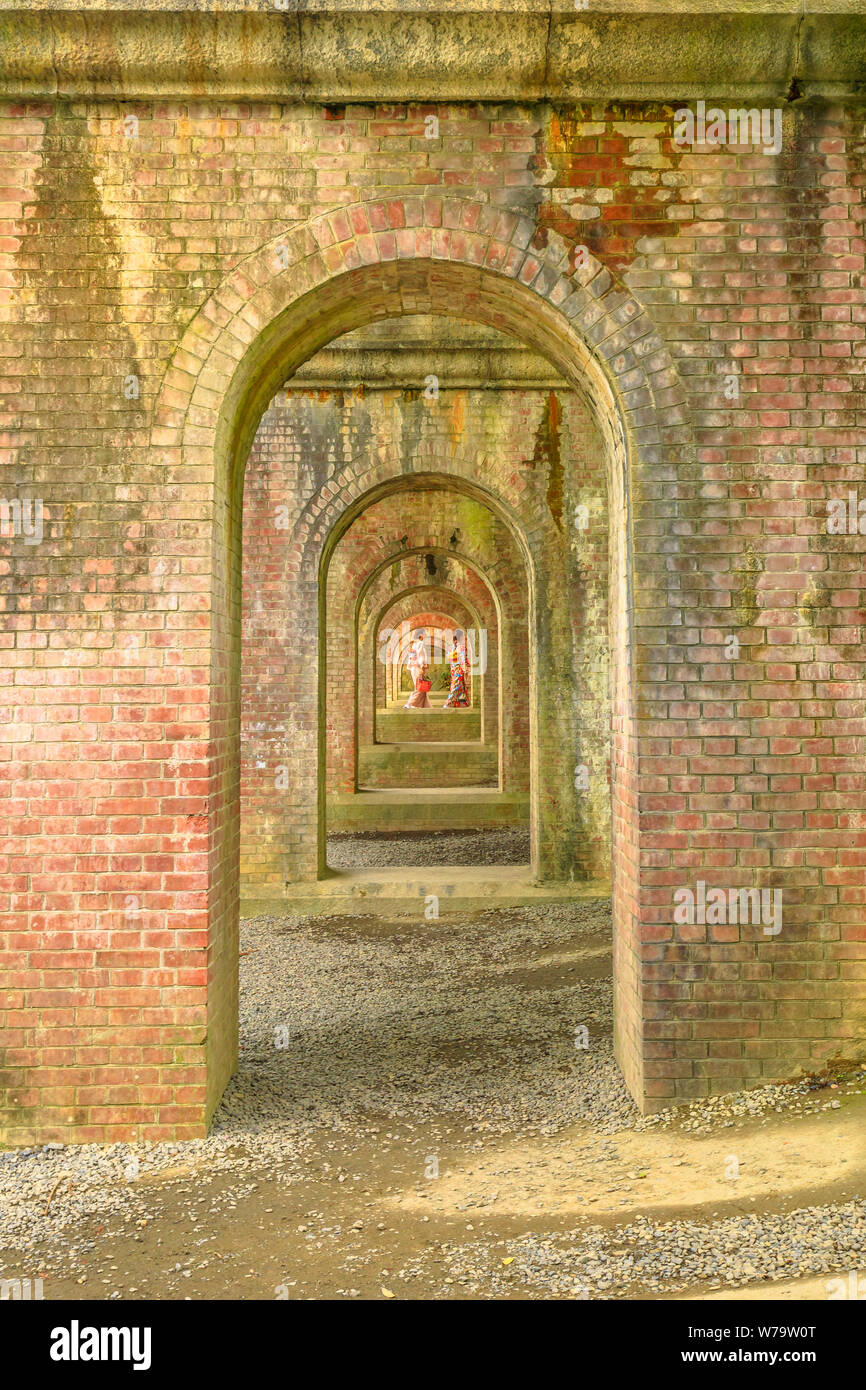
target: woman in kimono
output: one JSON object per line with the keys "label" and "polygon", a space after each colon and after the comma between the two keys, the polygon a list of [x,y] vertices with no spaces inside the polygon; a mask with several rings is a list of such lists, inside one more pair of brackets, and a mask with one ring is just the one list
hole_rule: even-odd
{"label": "woman in kimono", "polygon": [[429,664],[424,631],[419,629],[408,645],[405,663],[415,688],[403,708],[408,709],[426,709],[431,707],[427,692],[429,684],[424,688],[419,689],[427,680]]}
{"label": "woman in kimono", "polygon": [[464,633],[460,630],[456,630],[453,642],[448,658],[450,665],[450,686],[449,695],[443,708],[469,707],[470,701],[467,691],[465,674],[466,656],[462,641]]}

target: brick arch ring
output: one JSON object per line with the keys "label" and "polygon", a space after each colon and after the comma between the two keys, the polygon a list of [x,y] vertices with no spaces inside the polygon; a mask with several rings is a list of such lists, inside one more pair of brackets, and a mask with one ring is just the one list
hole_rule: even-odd
{"label": "brick arch ring", "polygon": [[348,514],[357,519],[365,508],[371,495],[377,500],[398,491],[434,487],[442,491],[457,493],[497,512],[526,558],[545,543],[556,544],[557,532],[553,518],[539,508],[530,515],[518,515],[518,505],[526,499],[515,488],[516,496],[507,496],[501,485],[491,488],[488,484],[488,452],[463,449],[459,443],[453,449],[436,440],[414,453],[407,470],[397,443],[376,450],[361,474],[356,476],[353,495],[344,494],[340,500],[322,510],[320,499],[333,497],[334,488],[327,483],[307,502],[292,528],[289,563],[298,574],[309,576],[331,543],[330,538]]}
{"label": "brick arch ring", "polygon": [[[371,624],[365,642],[359,638],[359,645],[370,650],[373,665],[382,668],[382,683],[378,693],[373,686],[378,671],[374,671],[372,679],[364,683],[361,677],[366,663],[361,655],[357,679],[358,701],[358,724],[356,736],[356,761],[362,742],[362,718],[366,711],[362,707],[367,704],[372,718],[367,722],[375,727],[376,693],[384,694],[386,700],[394,697],[389,692],[388,674],[393,672],[399,684],[410,640],[416,631],[445,635],[481,625],[476,617],[455,595],[438,606],[432,594],[427,606],[412,604],[413,590],[386,607],[385,612],[390,616],[387,625],[379,627],[379,636]],[[442,646],[442,656],[448,648]],[[360,780],[356,775],[356,790]],[[396,619],[398,627],[391,626]]]}
{"label": "brick arch ring", "polygon": [[[449,603],[457,610],[456,619],[452,613],[450,620],[454,626],[473,626],[477,629],[487,626],[475,599],[446,585],[437,586],[426,584],[408,587],[389,597],[362,622],[364,606],[372,589],[372,584],[357,604],[354,626],[356,705],[356,736],[359,741],[363,722],[363,701],[372,693],[373,703],[370,731],[374,741],[376,732],[375,678],[372,691],[368,691],[364,675],[364,662],[365,642],[372,640],[377,653],[380,649],[381,632],[387,616],[396,608],[404,606],[407,600],[415,594],[440,595],[442,604]],[[492,620],[496,627],[498,651],[498,609],[492,593],[477,571],[470,571],[482,588]],[[410,635],[407,631],[397,650],[401,661]],[[464,569],[469,568],[461,558]]]}
{"label": "brick arch ring", "polygon": [[[489,568],[460,550],[446,549],[442,546],[426,544],[384,554],[366,574],[354,602],[352,621],[355,674],[354,728],[357,734],[359,709],[359,684],[357,678],[359,666],[359,620],[365,599],[379,576],[390,567],[407,559],[432,552],[439,557],[455,559],[481,583],[496,615],[498,657],[501,663],[505,615],[519,602],[519,592],[512,577],[494,575]],[[327,596],[329,563],[340,538],[350,527],[355,514],[360,514],[370,503],[402,486],[410,486],[415,474],[392,480],[360,498],[334,528],[322,555],[318,588],[319,627],[318,696],[320,709],[327,706],[328,665],[325,632],[328,619]],[[326,778],[320,775],[318,779],[319,859],[321,872],[325,865]],[[520,529],[515,536],[518,559],[524,562],[528,601],[532,607],[534,591],[533,562]],[[501,514],[502,502],[460,479],[461,489],[491,504],[495,515]],[[319,768],[327,767],[327,729],[325,720],[318,720]],[[535,748],[534,707],[530,699],[527,711],[527,734],[530,747]],[[534,688],[535,678],[533,650],[530,646],[526,652],[527,688]],[[500,770],[504,761],[502,720],[497,718]],[[530,825],[537,825],[537,808],[533,799]]]}
{"label": "brick arch ring", "polygon": [[[250,255],[227,276],[190,322],[164,374],[154,406],[150,457],[173,468],[192,463],[216,470],[216,486],[229,502],[241,502],[244,466],[261,414],[295,369],[333,338],[377,319],[424,312],[471,318],[510,333],[547,357],[588,402],[624,473],[615,490],[627,509],[626,438],[633,440],[635,456],[661,440],[662,426],[680,430],[686,422],[685,393],[670,354],[645,310],[592,256],[575,269],[575,245],[522,214],[476,202],[434,197],[408,197],[349,205],[285,231]],[[321,509],[334,511],[353,492],[351,480],[320,499]]]}
{"label": "brick arch ring", "polygon": [[[331,787],[338,783],[345,788],[349,761],[353,764],[356,774],[360,731],[368,722],[371,741],[375,736],[375,711],[366,709],[367,696],[373,701],[375,661],[371,652],[371,666],[369,670],[362,659],[361,630],[362,611],[371,594],[389,571],[401,571],[404,564],[416,563],[432,551],[438,557],[446,557],[445,538],[435,541],[425,537],[424,543],[404,549],[382,550],[360,567],[357,556],[353,562],[354,576],[350,583],[340,585],[335,593],[324,575],[319,590],[322,603],[318,651],[324,653],[320,699],[328,701],[329,684],[335,673],[338,682],[350,680],[353,694],[351,722],[343,702],[333,711],[327,703],[321,708],[328,711],[323,722],[327,733],[326,780]],[[482,587],[495,623],[497,610],[487,581],[457,552],[450,548],[446,558],[457,562],[474,583]],[[342,632],[345,623],[345,635],[334,645],[327,633]],[[470,625],[479,626],[477,609],[471,608]],[[392,592],[384,601],[386,610],[398,600]],[[404,586],[401,576],[401,597],[412,591]],[[430,589],[429,581],[422,586],[426,591]],[[369,615],[365,631],[370,632]]]}
{"label": "brick arch ring", "polygon": [[[452,631],[474,627],[477,631],[487,625],[473,599],[447,586],[420,586],[408,588],[388,599],[362,624],[359,610],[356,637],[357,743],[361,744],[362,704],[372,696],[370,729],[375,742],[377,712],[375,670],[372,679],[367,685],[362,678],[366,645],[372,640],[374,669],[381,658],[382,646],[382,633],[395,631],[385,625],[395,611],[399,613],[409,608],[409,601],[423,594],[430,595],[428,607],[419,609],[402,620],[394,645],[394,660],[401,667],[413,631],[428,624],[418,622],[422,613],[429,615],[435,610],[436,617],[445,620],[443,627]],[[480,705],[482,712],[482,741],[484,737],[484,702],[482,694]],[[486,672],[481,675],[481,692],[485,690]],[[495,615],[492,598],[489,594],[491,614]],[[446,614],[445,607],[450,607],[452,611]],[[496,697],[498,703],[498,679]]]}
{"label": "brick arch ring", "polygon": [[[406,589],[386,601],[363,626],[359,623],[357,638],[360,654],[362,637],[372,635],[374,642],[382,642],[382,631],[393,631],[385,625],[385,621],[396,607],[407,608],[407,600],[423,593],[429,593],[432,597],[425,607],[422,603],[407,617],[401,619],[401,628],[393,642],[395,660],[401,660],[405,653],[420,614],[435,612],[436,616],[452,624],[453,629],[475,625],[482,626],[479,612],[471,599],[448,587],[419,586]],[[445,607],[449,603],[455,611],[447,614]],[[432,596],[441,594],[441,598],[437,603]]]}

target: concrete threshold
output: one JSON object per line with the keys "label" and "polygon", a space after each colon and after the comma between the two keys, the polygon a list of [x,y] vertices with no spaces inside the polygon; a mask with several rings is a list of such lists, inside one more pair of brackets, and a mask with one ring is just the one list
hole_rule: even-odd
{"label": "concrete threshold", "polygon": [[328,832],[399,831],[482,830],[495,827],[529,825],[529,797],[527,793],[502,793],[495,784],[459,787],[360,788],[357,793],[340,795],[330,798],[327,809]]}
{"label": "concrete threshold", "polygon": [[465,803],[467,797],[477,798],[480,803],[491,800],[508,801],[521,804],[529,799],[527,793],[501,793],[496,786],[470,784],[465,786],[389,788],[360,787],[355,795],[390,804],[414,804],[429,798],[441,801],[452,801],[456,804]]}
{"label": "concrete threshold", "polygon": [[327,877],[314,882],[287,886],[285,900],[244,900],[241,905],[241,916],[266,915],[401,915],[424,918],[429,898],[437,898],[439,915],[610,898],[611,883],[597,880],[572,883],[538,883],[532,879],[531,865],[462,866],[385,869],[330,870]]}

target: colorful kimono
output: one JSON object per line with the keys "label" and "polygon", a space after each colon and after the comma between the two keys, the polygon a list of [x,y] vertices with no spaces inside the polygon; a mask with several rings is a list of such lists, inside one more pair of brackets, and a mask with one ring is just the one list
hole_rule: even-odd
{"label": "colorful kimono", "polygon": [[418,682],[427,677],[428,661],[425,644],[417,639],[410,642],[405,663],[415,688],[404,706],[405,709],[425,709],[430,707],[430,702],[426,691],[418,691]]}
{"label": "colorful kimono", "polygon": [[468,707],[470,702],[466,687],[464,664],[465,660],[465,655],[455,642],[449,654],[448,659],[450,663],[450,686],[449,695],[443,708]]}

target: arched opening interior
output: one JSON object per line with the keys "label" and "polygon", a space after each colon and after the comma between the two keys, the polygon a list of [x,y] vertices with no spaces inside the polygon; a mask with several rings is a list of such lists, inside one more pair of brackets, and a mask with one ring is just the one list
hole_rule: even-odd
{"label": "arched opening interior", "polygon": [[[443,706],[450,691],[450,676],[448,654],[454,642],[462,637],[465,623],[450,613],[417,607],[417,597],[413,592],[413,611],[406,616],[394,615],[394,620],[399,622],[399,627],[381,626],[376,636],[380,660],[385,669],[384,685],[387,693],[378,708],[381,716],[407,708],[407,701],[415,691],[408,667],[413,642],[422,641],[426,643],[429,656],[428,679],[430,683],[428,698],[431,708]],[[476,689],[467,670],[464,678],[468,703],[472,704],[472,691]],[[388,743],[388,739],[380,717],[377,742]]]}
{"label": "arched opening interior", "polygon": [[[393,566],[378,574],[362,600],[358,616],[359,706],[359,742],[389,743],[388,730],[376,716],[396,704],[403,704],[413,685],[407,669],[410,645],[419,627],[432,630],[431,654],[440,664],[439,676],[442,692],[450,692],[450,666],[447,658],[453,634],[468,635],[467,687],[472,708],[479,711],[481,741],[494,742],[498,719],[498,623],[495,597],[479,574],[453,553],[447,562],[460,571],[461,593],[441,585],[419,584],[402,589],[395,596]],[[476,632],[488,634],[481,661],[473,663],[472,643]],[[397,571],[403,583],[407,566],[418,569],[416,557],[407,556]],[[358,785],[365,783],[359,774]]]}
{"label": "arched opening interior", "polygon": [[[583,881],[607,877],[610,852],[610,705],[607,458],[604,440],[584,399],[546,361],[498,330],[427,314],[348,333],[305,365],[278,393],[262,420],[247,470],[245,525],[244,680],[243,794],[248,896],[257,897],[264,877],[255,860],[276,836],[269,780],[278,766],[287,789],[298,786],[297,734],[311,735],[309,699],[286,702],[286,677],[296,651],[318,652],[319,696],[314,719],[318,744],[316,825],[297,804],[282,831],[286,884],[328,874],[328,835],[448,834],[473,828],[481,839],[463,846],[470,862],[497,862],[494,844],[502,828],[528,828],[529,846],[510,839],[507,862],[527,864],[533,881]],[[390,699],[374,700],[382,682],[371,612],[397,593],[404,597],[400,623],[421,612],[412,596],[445,584],[474,615],[463,663],[469,705],[446,708],[432,689],[420,709],[396,697],[410,679],[404,658],[389,664]],[[285,543],[299,537],[319,562],[317,574],[318,630],[298,646],[299,546]],[[406,380],[406,366],[391,344],[414,337],[441,371],[430,395]],[[326,534],[314,511],[342,477],[354,481]],[[265,722],[262,695],[277,672],[281,721]],[[495,769],[486,749],[471,765],[452,744],[496,740]],[[433,751],[411,745],[436,743],[441,775],[431,775]],[[544,557],[543,587],[532,577],[537,555]],[[473,707],[471,667],[481,658],[487,669],[476,677]],[[285,513],[287,534],[277,537],[272,519]],[[365,493],[355,480],[385,476]],[[256,807],[257,784],[269,816]],[[347,867],[344,853],[331,867]]]}
{"label": "arched opening interior", "polygon": [[[476,486],[446,474],[422,474],[406,477],[369,498],[332,546],[327,577],[323,577],[322,649],[325,657],[326,819],[331,868],[511,863],[530,867],[530,581],[524,556],[498,503]],[[500,713],[501,669],[508,670],[508,698]],[[430,607],[441,600],[453,613],[445,618]],[[371,730],[368,716],[374,692],[379,695]],[[424,668],[412,666],[416,648],[424,653]]]}
{"label": "arched opening interior", "polygon": [[[324,866],[326,732],[322,683],[327,681],[327,654],[320,635],[332,551],[372,499],[405,486],[406,478],[445,476],[466,494],[493,498],[530,571],[551,538],[562,559],[556,574],[530,584],[529,710],[536,727],[529,746],[539,774],[530,785],[535,881],[581,881],[606,874],[610,850],[609,766],[603,756],[586,756],[595,720],[608,738],[610,727],[606,657],[612,651],[614,734],[620,744],[631,737],[628,641],[627,527],[624,511],[624,437],[605,377],[567,322],[552,306],[493,273],[414,263],[345,275],[338,291],[330,285],[296,301],[261,331],[223,396],[217,424],[216,452],[226,463],[227,528],[221,538],[228,617],[224,657],[215,656],[215,717],[227,740],[221,757],[227,770],[213,808],[215,867],[213,882],[215,944],[221,918],[230,929],[238,880],[229,881],[240,838],[233,810],[238,806],[232,710],[241,685],[241,492],[244,460],[251,444],[243,524],[266,534],[265,559],[286,548],[289,568],[259,566],[260,582],[277,584],[283,615],[274,628],[261,594],[248,582],[244,595],[246,634],[272,644],[265,691],[272,710],[245,708],[243,735],[245,840],[240,867],[252,902],[297,904]],[[522,338],[532,352],[543,345],[546,371],[567,367],[568,380],[538,383],[546,398],[534,448],[527,450],[453,447],[469,386],[433,398],[445,421],[446,441],[420,438],[408,464],[401,449],[372,439],[350,467],[335,446],[319,476],[293,440],[287,474],[271,476],[267,466],[280,411],[313,413],[315,391],[296,369],[334,334],[396,314],[424,312],[444,317],[454,308],[446,288],[464,288],[464,319]],[[581,547],[585,524],[571,519],[588,515],[605,539],[610,522],[611,630],[593,632],[578,618],[593,561]],[[594,643],[605,660],[574,662],[569,643],[575,632]],[[597,475],[608,492],[600,508],[585,502]],[[586,834],[598,805],[607,811],[607,831]],[[577,767],[590,771],[590,797],[578,798]],[[563,442],[579,441],[584,459],[563,461]],[[562,700],[562,684],[576,673],[583,688]],[[619,840],[620,861],[631,871],[630,842]],[[231,996],[224,983],[212,993],[214,1009]],[[628,757],[613,756],[612,764],[631,776]],[[250,669],[253,643],[244,644],[243,675]],[[567,407],[578,413],[562,429]]]}

